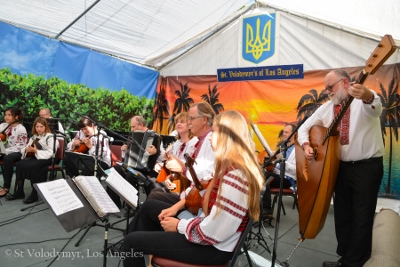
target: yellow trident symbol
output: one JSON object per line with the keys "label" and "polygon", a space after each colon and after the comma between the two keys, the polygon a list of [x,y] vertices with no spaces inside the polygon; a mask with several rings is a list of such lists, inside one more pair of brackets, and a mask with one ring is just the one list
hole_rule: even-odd
{"label": "yellow trident symbol", "polygon": [[251,25],[249,24],[246,25],[246,53],[252,53],[253,57],[257,60],[261,57],[262,53],[270,50],[270,46],[271,24],[271,20],[268,21],[264,26],[262,36],[262,40],[261,42],[260,29],[260,19],[258,18],[256,22],[256,36],[254,37],[253,29]]}

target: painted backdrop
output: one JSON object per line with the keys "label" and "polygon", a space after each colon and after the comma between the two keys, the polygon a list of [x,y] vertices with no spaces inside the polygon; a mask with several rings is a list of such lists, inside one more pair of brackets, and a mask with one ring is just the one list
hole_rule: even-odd
{"label": "painted backdrop", "polygon": [[[180,112],[187,110],[191,103],[195,102],[204,101],[211,103],[217,113],[227,110],[236,110],[242,113],[247,120],[257,125],[268,144],[274,150],[278,141],[278,137],[284,123],[298,121],[327,100],[323,82],[324,77],[329,70],[304,72],[304,79],[298,80],[264,81],[230,82],[217,82],[217,76],[159,77],[154,114],[155,122],[153,128],[162,133],[167,133],[173,130],[174,116]],[[385,115],[389,118],[390,114],[398,116],[398,93],[400,64],[382,66],[375,74],[368,77],[364,84],[382,96],[386,103],[390,98],[393,103],[385,104]],[[400,195],[400,169],[397,163],[400,151],[400,144],[394,139],[397,134],[397,122],[386,120],[384,115],[383,119],[384,125],[382,129],[386,147],[385,164],[385,174],[382,185],[382,192],[388,183],[389,161],[390,149],[392,150],[390,192],[396,196]],[[354,79],[358,76],[363,67],[355,67],[346,69]],[[262,151],[263,147],[256,135],[252,136],[258,151]]]}

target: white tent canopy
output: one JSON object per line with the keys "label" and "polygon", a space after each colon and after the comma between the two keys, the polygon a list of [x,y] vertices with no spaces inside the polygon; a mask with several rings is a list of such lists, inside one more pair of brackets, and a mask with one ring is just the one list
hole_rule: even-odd
{"label": "white tent canopy", "polygon": [[[2,0],[0,12],[0,20],[59,40],[96,50],[140,65],[144,65],[160,70],[161,75],[205,75],[216,74],[216,68],[240,67],[238,63],[238,35],[240,17],[259,10],[280,13],[280,43],[278,64],[304,64],[305,70],[364,65],[366,60],[384,34],[391,34],[400,46],[400,21],[397,16],[400,12],[400,0],[357,0],[328,2],[312,0],[297,1],[293,0],[252,1],[244,0],[193,0],[189,1],[169,0],[80,0],[59,1],[39,0]],[[387,63],[400,62],[399,48]]]}

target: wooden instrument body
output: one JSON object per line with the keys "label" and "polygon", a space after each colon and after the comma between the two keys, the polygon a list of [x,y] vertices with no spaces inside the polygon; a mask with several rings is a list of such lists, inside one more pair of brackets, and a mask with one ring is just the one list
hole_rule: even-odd
{"label": "wooden instrument body", "polygon": [[[37,138],[32,142],[31,147],[37,146],[36,145],[40,139],[38,138]],[[26,157],[34,157],[35,155],[35,153],[33,152],[27,152],[26,155]]]}
{"label": "wooden instrument body", "polygon": [[80,146],[76,147],[73,151],[74,152],[80,153],[87,154],[89,150],[87,146],[86,147],[85,143],[81,142]]}
{"label": "wooden instrument body", "polygon": [[[202,206],[202,197],[200,193],[202,190],[200,190],[196,187],[194,186],[190,191],[186,199],[186,204],[185,202],[186,209],[194,215],[197,215],[199,210]],[[209,181],[202,181],[201,184],[204,189],[208,189],[207,188],[211,180],[207,180]]]}
{"label": "wooden instrument body", "polygon": [[295,139],[296,167],[298,198],[299,222],[300,233],[303,238],[314,239],[323,228],[328,210],[329,210],[331,199],[334,189],[340,161],[339,144],[339,136],[331,136],[322,144],[324,138],[327,130],[325,127],[316,125],[311,128],[310,133],[310,145],[314,150],[315,158],[308,160],[304,157],[304,153],[302,147],[298,144],[297,135]]}
{"label": "wooden instrument body", "polygon": [[0,138],[2,143],[3,141],[3,144],[6,144],[8,140],[7,139],[7,135],[3,133],[0,133]]}
{"label": "wooden instrument body", "polygon": [[172,173],[164,166],[163,166],[160,171],[157,177],[156,182],[159,183],[165,182],[166,178],[167,180],[168,175],[170,175],[170,181],[172,182],[176,185],[175,189],[169,191],[173,192],[180,193],[190,186],[191,183],[189,179],[181,174],[177,173]]}

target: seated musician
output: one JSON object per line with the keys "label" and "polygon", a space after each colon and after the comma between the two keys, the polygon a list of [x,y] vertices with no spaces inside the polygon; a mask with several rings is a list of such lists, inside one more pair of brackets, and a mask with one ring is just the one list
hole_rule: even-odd
{"label": "seated musician", "polygon": [[[285,178],[287,178],[283,180],[283,188],[288,188],[292,187],[295,192],[296,190],[296,163],[295,152],[293,142],[293,136],[288,144],[287,142],[288,149],[286,153],[285,170]],[[271,205],[271,194],[270,189],[271,187],[276,188],[280,188],[280,164],[278,163],[272,172],[265,171],[265,177],[267,180],[270,176],[274,176],[274,180],[267,187],[263,196],[263,207],[262,214],[268,218],[272,218],[273,211]],[[286,140],[293,132],[296,128],[294,124],[287,123],[282,132],[282,140]],[[280,155],[278,153],[277,158],[279,159]]]}
{"label": "seated musician", "polygon": [[[212,127],[212,134],[205,142],[210,143],[215,152],[215,174],[203,197],[203,211],[202,215],[188,220],[175,218],[176,213],[168,212],[168,203],[162,202],[165,209],[156,219],[147,224],[139,225],[135,232],[132,232],[125,237],[123,245],[124,259],[124,266],[145,266],[144,254],[151,254],[180,261],[189,264],[209,265],[214,264],[224,264],[230,260],[239,238],[250,217],[257,221],[260,212],[259,207],[260,192],[263,180],[262,172],[251,145],[251,139],[245,119],[241,114],[235,111],[226,111],[217,116]],[[156,210],[150,209],[152,214],[161,210],[155,205]],[[202,120],[202,117],[195,120]]]}
{"label": "seated musician", "polygon": [[[52,117],[51,112],[49,108],[41,108],[39,112],[39,116],[42,117],[51,119]],[[65,133],[64,129],[60,121],[58,121],[58,131],[62,133]],[[59,136],[58,138],[64,138]]]}
{"label": "seated musician", "polygon": [[24,117],[23,111],[17,108],[12,107],[8,108],[4,112],[4,121],[6,122],[0,124],[0,128],[1,140],[5,146],[6,154],[0,154],[0,158],[3,162],[2,170],[3,172],[4,185],[0,192],[0,197],[4,197],[9,191],[11,184],[13,174],[14,170],[14,163],[20,161],[22,156],[21,151],[27,144],[27,132],[25,127],[21,123]]}
{"label": "seated musician", "polygon": [[[181,112],[175,116],[175,128],[177,135],[175,136],[176,140],[166,152],[161,155],[164,159],[164,163],[157,163],[155,169],[158,173],[163,167],[169,171],[164,164],[170,157],[174,156],[184,163],[185,163],[186,159],[184,158],[184,154],[187,153],[190,155],[192,155],[194,151],[194,147],[198,140],[198,138],[194,136],[189,128],[188,121],[189,116],[188,112]],[[172,171],[172,174],[168,175],[164,182],[165,182],[167,188],[171,190],[175,191],[176,183],[173,182],[173,176],[176,176]],[[156,182],[159,182],[159,178],[164,172],[160,172]]]}
{"label": "seated musician", "polygon": [[22,160],[17,163],[16,168],[17,191],[11,196],[7,196],[6,199],[11,200],[19,199],[25,197],[24,188],[24,180],[26,179],[30,180],[32,187],[31,195],[23,201],[25,204],[29,204],[38,201],[37,190],[32,186],[37,183],[45,182],[47,180],[48,172],[48,166],[50,166],[52,162],[52,158],[54,153],[54,148],[56,151],[59,145],[58,141],[54,139],[54,135],[52,134],[46,119],[38,116],[33,123],[32,131],[32,135],[26,147],[21,150],[22,156]]}
{"label": "seated musician", "polygon": [[[211,127],[215,118],[215,114],[211,106],[207,102],[194,103],[190,108],[188,120],[190,131],[199,139],[191,156],[195,161],[192,168],[198,179],[206,183],[210,181],[214,175],[215,154],[209,141],[212,131]],[[152,224],[159,221],[158,216],[162,210],[172,206],[178,212],[186,212],[186,198],[190,193],[194,185],[192,181],[192,185],[179,195],[175,194],[159,189],[153,189],[139,210],[137,215],[133,218],[129,226],[129,232],[140,230],[142,225]],[[171,171],[184,174],[189,180],[193,180],[189,169],[182,167],[183,163],[173,155],[172,159],[168,160],[166,166]],[[149,209],[152,213],[148,213]]]}
{"label": "seated musician", "polygon": [[[103,170],[109,169],[111,165],[111,156],[109,142],[108,138],[103,137],[108,135],[103,131],[98,132],[97,128],[93,122],[87,118],[83,118],[77,123],[80,130],[76,135],[73,140],[67,144],[67,151],[80,153],[87,154],[93,157],[98,159],[98,163]],[[71,177],[82,175],[94,175],[95,167],[93,164],[93,169],[87,170],[79,170],[76,165],[68,156],[68,154],[66,154],[63,161],[67,175]],[[99,172],[95,175],[100,175],[103,173]]]}

